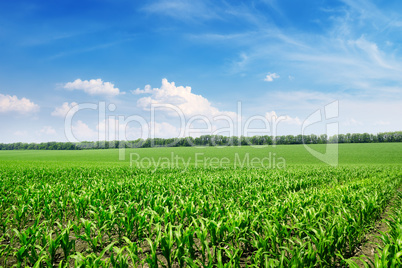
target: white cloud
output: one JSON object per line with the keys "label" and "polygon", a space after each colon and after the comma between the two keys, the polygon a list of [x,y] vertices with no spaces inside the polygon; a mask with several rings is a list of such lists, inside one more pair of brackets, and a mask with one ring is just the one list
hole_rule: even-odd
{"label": "white cloud", "polygon": [[56,107],[54,111],[51,114],[52,116],[65,117],[70,110],[72,108],[77,105],[78,105],[77,103],[73,102],[70,104],[68,102],[64,102],[61,107]]}
{"label": "white cloud", "polygon": [[0,113],[12,112],[16,112],[24,114],[29,113],[35,112],[39,110],[39,106],[28,99],[27,98],[23,98],[19,99],[16,95],[13,96],[0,94]]}
{"label": "white cloud", "polygon": [[114,84],[113,84],[109,82],[104,82],[100,79],[96,79],[86,80],[77,79],[73,82],[69,82],[64,85],[64,88],[70,90],[82,90],[88,94],[91,95],[108,95],[113,96],[117,95],[122,94],[118,88],[114,87]]}
{"label": "white cloud", "polygon": [[143,94],[150,94],[154,92],[154,91],[151,87],[150,85],[146,85],[143,90],[142,90],[138,88],[136,90],[132,90],[131,92],[136,95]]}
{"label": "white cloud", "polygon": [[207,20],[219,18],[216,6],[208,6],[207,1],[181,0],[160,0],[152,3],[144,7],[143,10],[149,13],[154,14],[158,14],[171,17],[177,20],[181,20],[189,22],[195,22],[199,23],[200,20]]}
{"label": "white cloud", "polygon": [[379,50],[377,45],[378,44],[367,41],[364,36],[361,36],[360,38],[354,41],[349,41],[350,45],[354,45],[365,52],[375,63],[384,68],[391,69],[395,68],[389,64],[383,57],[383,53]]}
{"label": "white cloud", "polygon": [[[144,90],[137,89],[132,91],[133,94],[149,94],[152,96],[140,98],[137,102],[137,105],[144,110],[149,110],[152,103],[153,104],[170,104],[176,106],[185,116],[204,115],[202,116],[212,117],[220,115],[226,115],[232,118],[236,118],[236,113],[232,112],[221,111],[210,103],[207,99],[200,95],[197,95],[191,92],[191,87],[176,86],[174,82],[169,83],[167,79],[162,79],[162,84],[161,88],[156,88],[152,89],[148,84]],[[165,110],[169,111],[169,107]]]}
{"label": "white cloud", "polygon": [[303,122],[297,117],[291,117],[288,115],[284,115],[278,116],[275,111],[271,111],[273,112],[268,112],[265,114],[265,118],[272,123],[273,122],[279,123],[282,122],[289,124],[298,125],[298,126],[302,125]]}
{"label": "white cloud", "polygon": [[103,141],[126,140],[135,140],[139,138],[146,139],[151,138],[151,127],[156,138],[166,138],[179,137],[179,128],[176,127],[166,122],[161,122],[163,123],[156,122],[152,124],[148,121],[143,130],[140,125],[134,125],[130,123],[121,122],[115,118],[109,118],[98,123],[95,130],[91,128],[86,124],[79,120],[72,126],[72,132],[76,140],[81,141]]}
{"label": "white cloud", "polygon": [[[99,140],[113,141],[116,140],[133,140],[141,137],[141,127],[135,127],[128,125],[130,124],[125,124],[114,118],[108,118],[108,119],[101,121],[96,127],[98,134]],[[146,129],[147,136],[141,138],[148,138],[148,129]]]}
{"label": "white cloud", "polygon": [[44,126],[40,131],[41,134],[50,135],[55,135],[56,133],[55,129],[53,127],[49,126]]}
{"label": "white cloud", "polygon": [[130,123],[126,124],[117,120],[114,118],[109,118],[103,121],[98,124],[96,128],[99,133],[99,139],[102,140],[112,141],[115,140],[134,140],[140,138],[146,139],[151,138],[151,132],[155,134],[155,138],[170,138],[179,136],[179,129],[172,125],[166,122],[158,123],[160,122],[153,122],[155,123],[148,122],[146,126],[144,126],[145,129],[143,130],[140,125],[136,126],[130,125]]}
{"label": "white cloud", "polygon": [[155,122],[155,124],[150,124],[150,128],[154,128],[155,137],[158,138],[164,138],[179,137],[179,128],[177,128],[174,126],[168,123],[164,122],[161,123]]}
{"label": "white cloud", "polygon": [[80,141],[90,141],[97,140],[98,136],[98,133],[90,128],[89,126],[80,120],[78,120],[75,124],[71,126],[72,130],[72,132],[75,138]]}
{"label": "white cloud", "polygon": [[264,81],[271,82],[275,79],[279,78],[280,76],[278,74],[274,73],[268,73],[265,78]]}
{"label": "white cloud", "polygon": [[85,123],[79,120],[74,124],[71,127],[72,132],[75,139],[79,141],[112,141],[118,139],[118,131],[124,131],[121,124],[118,130],[116,128],[117,124],[117,120],[113,118],[108,119],[98,123],[95,130],[90,127]]}
{"label": "white cloud", "polygon": [[248,61],[249,61],[249,57],[245,53],[241,53],[240,55],[240,59],[234,63],[237,68],[235,69],[241,70],[246,66]]}

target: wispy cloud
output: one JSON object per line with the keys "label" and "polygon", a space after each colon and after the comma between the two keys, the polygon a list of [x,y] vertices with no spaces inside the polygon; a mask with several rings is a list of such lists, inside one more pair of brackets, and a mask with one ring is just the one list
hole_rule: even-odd
{"label": "wispy cloud", "polygon": [[[370,1],[354,1],[344,0],[345,5],[340,5],[333,8],[320,8],[321,12],[330,19],[325,24],[321,24],[322,31],[314,32],[309,32],[292,28],[279,27],[274,21],[263,17],[259,11],[251,7],[240,6],[225,6],[227,12],[226,16],[232,16],[253,26],[247,31],[242,29],[237,32],[225,33],[211,32],[188,35],[195,41],[208,42],[213,46],[217,42],[225,43],[234,48],[241,47],[241,55],[247,55],[246,59],[236,55],[228,69],[230,74],[248,73],[259,72],[255,66],[267,66],[272,67],[269,62],[275,62],[278,72],[284,71],[305,79],[300,79],[291,86],[308,87],[313,83],[322,85],[324,90],[325,85],[338,88],[338,92],[347,91],[377,91],[382,88],[391,86],[395,89],[402,85],[402,78],[399,74],[402,70],[402,64],[395,51],[383,38],[391,34],[395,34],[400,31],[398,21],[395,14],[388,16]],[[275,1],[267,1],[268,6],[274,6],[277,13],[283,14]],[[383,25],[388,30],[380,30]]]}
{"label": "wispy cloud", "polygon": [[275,81],[273,80],[279,78],[280,76],[278,74],[274,73],[268,73],[264,79],[264,81],[271,82]]}
{"label": "wispy cloud", "polygon": [[98,44],[92,46],[84,47],[78,49],[70,50],[66,50],[48,57],[46,60],[50,60],[49,61],[69,56],[79,54],[85,53],[97,50],[106,49],[114,46],[118,44],[126,42],[132,40],[131,38],[126,38],[121,40]]}
{"label": "wispy cloud", "polygon": [[219,18],[219,17],[214,6],[209,3],[209,1],[191,0],[161,0],[145,5],[142,10],[151,14],[154,14],[167,16],[177,20],[181,20],[195,22],[199,23],[201,19],[202,20],[206,20],[215,19]]}

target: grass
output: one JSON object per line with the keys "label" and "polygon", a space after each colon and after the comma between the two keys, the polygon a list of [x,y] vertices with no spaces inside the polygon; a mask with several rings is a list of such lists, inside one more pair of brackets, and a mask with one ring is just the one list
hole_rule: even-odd
{"label": "grass", "polygon": [[[303,145],[279,145],[275,147],[271,146],[267,147],[252,147],[248,146],[236,147],[210,147],[194,148],[190,147],[168,148],[159,148],[125,149],[125,161],[119,160],[119,149],[95,150],[69,151],[0,151],[0,162],[6,165],[22,161],[26,164],[40,162],[48,164],[79,165],[96,166],[100,165],[119,166],[130,166],[130,153],[138,154],[142,158],[166,158],[171,159],[172,155],[182,157],[186,161],[190,160],[190,165],[195,165],[195,153],[199,154],[197,158],[202,159],[216,157],[220,159],[226,157],[230,160],[229,166],[232,166],[237,152],[242,162],[247,153],[250,159],[254,157],[261,158],[271,156],[272,162],[274,158],[277,162],[283,159],[286,161],[286,166],[303,165],[327,165],[317,159],[306,150]],[[373,143],[361,144],[339,144],[339,165],[395,165],[402,166],[402,143]],[[325,145],[309,145],[310,148],[320,152],[325,152]]]}
{"label": "grass", "polygon": [[[119,160],[119,150],[45,151],[0,151],[0,267],[144,267],[257,267],[342,267],[355,265],[353,257],[402,185],[402,143],[380,143],[376,144],[339,144],[339,167],[331,167],[312,156],[302,145],[284,145],[273,147],[227,147],[126,149],[124,162]],[[399,263],[399,234],[391,223],[390,234],[384,234],[384,244],[379,247],[376,267],[392,267],[392,263]],[[170,169],[146,169],[130,168],[130,156],[133,152],[140,159],[162,159],[169,163],[177,156],[191,163],[187,168],[179,160],[179,167]],[[286,161],[286,169],[263,169],[233,168],[237,153],[241,162],[248,155],[249,159],[271,157],[271,161]],[[195,159],[196,155],[205,162],[228,158],[225,168],[199,168]],[[325,145],[310,145],[313,150],[325,152]],[[394,211],[395,219],[399,218],[400,212]]]}

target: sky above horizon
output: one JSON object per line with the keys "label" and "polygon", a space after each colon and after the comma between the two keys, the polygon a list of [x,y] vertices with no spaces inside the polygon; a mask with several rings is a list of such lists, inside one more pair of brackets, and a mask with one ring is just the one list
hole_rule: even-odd
{"label": "sky above horizon", "polygon": [[[153,137],[197,136],[204,134],[238,135],[291,134],[327,133],[327,123],[338,123],[338,133],[373,133],[402,130],[402,1],[356,0],[329,1],[323,0],[302,1],[296,0],[222,1],[175,0],[139,1],[112,0],[50,1],[17,1],[0,1],[0,143],[20,142],[68,141],[130,139]],[[321,120],[314,117],[321,110]],[[255,128],[249,133],[243,129]]]}

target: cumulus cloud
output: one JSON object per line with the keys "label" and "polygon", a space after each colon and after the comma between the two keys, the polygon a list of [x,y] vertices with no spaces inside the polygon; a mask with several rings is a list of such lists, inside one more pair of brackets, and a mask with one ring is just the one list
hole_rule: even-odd
{"label": "cumulus cloud", "polygon": [[100,79],[96,79],[86,80],[77,79],[73,82],[69,82],[64,85],[64,88],[70,90],[81,90],[85,92],[90,95],[106,95],[113,96],[117,95],[122,94],[118,88],[114,87],[114,84],[113,84],[109,82],[104,82]]}
{"label": "cumulus cloud", "polygon": [[[102,121],[97,124],[95,129],[91,128],[85,123],[79,120],[74,124],[72,126],[72,131],[74,138],[78,141],[104,141],[127,140],[135,140],[139,138],[145,139],[154,137],[161,138],[166,138],[179,137],[179,129],[176,127],[166,122],[158,123],[160,122],[144,122],[147,124],[143,126],[137,123],[120,121],[117,118],[109,118]],[[155,134],[155,136],[151,136],[151,134]]]}
{"label": "cumulus cloud", "polygon": [[56,107],[54,111],[50,114],[53,116],[61,117],[65,117],[70,110],[72,108],[77,105],[78,105],[77,103],[73,102],[70,104],[68,102],[64,102],[61,107]]}
{"label": "cumulus cloud", "polygon": [[98,133],[90,128],[89,126],[80,120],[79,119],[76,123],[71,126],[72,132],[74,136],[77,140],[84,141],[92,141],[97,139],[98,137]]}
{"label": "cumulus cloud", "polygon": [[280,77],[278,74],[274,73],[268,73],[265,78],[264,81],[271,82],[275,80],[273,79],[276,79]]}
{"label": "cumulus cloud", "polygon": [[[220,115],[226,115],[232,118],[236,118],[236,113],[232,112],[221,111],[215,107],[205,98],[203,96],[192,93],[191,87],[176,86],[174,82],[169,83],[167,79],[162,79],[162,84],[160,88],[152,88],[148,85],[142,90],[138,89],[132,91],[133,94],[150,94],[150,96],[141,98],[137,101],[137,105],[144,110],[149,110],[152,103],[153,104],[170,104],[176,107],[186,116],[204,115],[202,116],[212,117]],[[169,108],[165,109],[169,111]]]}
{"label": "cumulus cloud", "polygon": [[19,99],[16,95],[13,96],[0,94],[0,113],[12,112],[16,112],[24,114],[27,113],[35,112],[39,110],[39,106],[28,99],[27,98],[23,98]]}
{"label": "cumulus cloud", "polygon": [[[140,132],[139,130],[137,133],[137,129],[132,127],[127,124],[125,124],[114,118],[109,118],[107,119],[102,121],[98,123],[96,127],[98,134],[99,140],[113,141],[114,140],[126,140],[139,138]],[[149,136],[145,137],[143,138],[149,138],[147,137]]]}
{"label": "cumulus cloud", "polygon": [[160,123],[158,122],[148,122],[143,126],[139,125],[133,126],[130,122],[128,123],[122,122],[114,118],[109,118],[106,120],[104,120],[98,124],[96,128],[99,134],[99,139],[108,141],[119,140],[134,140],[140,138],[145,139],[154,137],[150,135],[153,134],[155,138],[170,138],[179,136],[179,129],[169,123],[165,122]]}
{"label": "cumulus cloud", "polygon": [[[98,123],[95,130],[82,121],[80,120],[71,125],[71,131],[73,136],[73,140],[69,140],[74,142],[83,141],[99,141],[114,140],[116,139],[114,135],[117,133],[115,127],[115,119],[108,119],[107,121],[103,120],[102,122]],[[111,138],[107,133],[112,133],[113,135]]]}
{"label": "cumulus cloud", "polygon": [[154,131],[155,137],[165,138],[178,137],[179,137],[179,128],[176,127],[168,123],[164,122],[161,123],[155,122],[155,124],[150,124],[150,129],[154,127]]}
{"label": "cumulus cloud", "polygon": [[55,135],[56,133],[55,129],[53,127],[49,126],[44,126],[40,131],[41,134],[50,135]]}
{"label": "cumulus cloud", "polygon": [[297,117],[291,117],[287,115],[284,115],[278,116],[275,111],[271,111],[273,112],[267,112],[265,116],[266,119],[272,123],[273,122],[279,123],[282,122],[289,124],[297,125],[301,126],[303,122]]}

